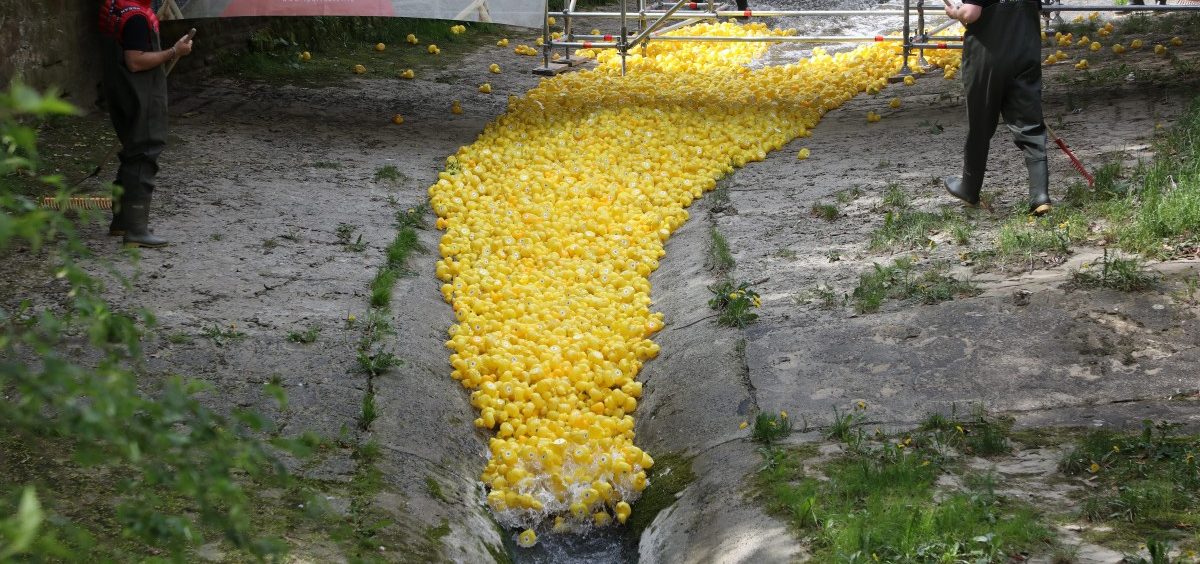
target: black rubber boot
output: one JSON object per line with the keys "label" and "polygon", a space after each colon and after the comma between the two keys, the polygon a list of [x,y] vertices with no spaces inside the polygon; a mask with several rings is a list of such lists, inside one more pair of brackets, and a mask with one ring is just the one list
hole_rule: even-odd
{"label": "black rubber boot", "polygon": [[128,204],[123,214],[125,221],[126,231],[122,240],[126,246],[136,247],[159,248],[167,246],[170,242],[154,235],[148,227],[150,204],[150,200],[142,202]]}
{"label": "black rubber boot", "polygon": [[109,236],[121,236],[125,235],[126,231],[123,215],[119,208],[119,204],[114,203],[113,217],[108,232]]}
{"label": "black rubber boot", "polygon": [[977,207],[979,204],[979,195],[978,191],[971,192],[964,184],[962,178],[947,176],[943,180],[946,189],[949,194],[972,207]]}
{"label": "black rubber boot", "polygon": [[1041,216],[1051,211],[1051,202],[1048,189],[1049,178],[1047,162],[1045,159],[1035,160],[1027,159],[1026,163],[1029,175],[1030,213],[1036,216]]}

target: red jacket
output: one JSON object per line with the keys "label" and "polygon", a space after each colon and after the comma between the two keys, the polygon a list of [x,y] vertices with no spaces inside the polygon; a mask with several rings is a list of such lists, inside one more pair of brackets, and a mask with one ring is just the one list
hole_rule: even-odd
{"label": "red jacket", "polygon": [[151,5],[151,0],[102,0],[99,18],[99,28],[102,33],[120,42],[122,38],[125,23],[132,17],[138,15],[145,16],[155,34],[159,32],[159,21]]}

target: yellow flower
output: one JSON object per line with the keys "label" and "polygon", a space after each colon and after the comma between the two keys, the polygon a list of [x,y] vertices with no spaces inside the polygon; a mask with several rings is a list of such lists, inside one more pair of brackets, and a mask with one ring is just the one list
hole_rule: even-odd
{"label": "yellow flower", "polygon": [[742,421],[739,425],[739,429],[743,429],[747,428],[748,424],[748,422],[746,421]]}
{"label": "yellow flower", "polygon": [[867,407],[865,402],[861,400],[859,400],[856,404],[857,409],[862,410],[866,410]]}
{"label": "yellow flower", "polygon": [[347,319],[347,321],[352,322],[356,321],[356,316],[353,314],[348,314]]}
{"label": "yellow flower", "polygon": [[780,417],[786,419],[788,416],[787,412],[782,410],[780,412]]}
{"label": "yellow flower", "polygon": [[964,428],[960,425],[955,425],[955,428],[959,434],[965,434],[965,432]]}
{"label": "yellow flower", "polygon": [[1094,462],[1089,466],[1088,470],[1089,472],[1094,474],[1100,471],[1101,468],[1099,464],[1095,462]]}

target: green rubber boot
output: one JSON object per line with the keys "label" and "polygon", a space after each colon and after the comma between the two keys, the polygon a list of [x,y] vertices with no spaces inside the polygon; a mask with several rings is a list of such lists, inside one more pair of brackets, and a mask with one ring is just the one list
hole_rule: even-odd
{"label": "green rubber boot", "polygon": [[133,204],[128,204],[123,212],[126,230],[123,237],[123,242],[126,246],[133,247],[158,248],[167,246],[169,242],[162,238],[155,236],[148,226],[150,206],[150,200]]}

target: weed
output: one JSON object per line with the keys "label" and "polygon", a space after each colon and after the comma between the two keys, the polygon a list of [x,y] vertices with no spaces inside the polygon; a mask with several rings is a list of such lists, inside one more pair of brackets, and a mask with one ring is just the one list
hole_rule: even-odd
{"label": "weed", "polygon": [[865,404],[861,403],[844,413],[840,412],[835,405],[833,409],[834,414],[832,422],[826,434],[826,438],[848,444],[855,444],[860,443],[862,438],[861,425],[865,420]]}
{"label": "weed", "polygon": [[262,248],[269,251],[278,247],[279,243],[277,239],[273,237],[262,240]]}
{"label": "weed", "polygon": [[191,336],[185,333],[174,333],[167,335],[166,339],[169,343],[179,345],[187,344],[191,344],[192,340]]}
{"label": "weed", "polygon": [[776,250],[775,255],[780,258],[791,260],[795,260],[799,254],[794,250],[786,248],[781,248]]}
{"label": "weed", "polygon": [[932,122],[928,120],[924,120],[917,124],[921,127],[925,128],[928,133],[932,135],[939,135],[944,132],[945,128],[938,122]]}
{"label": "weed", "polygon": [[373,377],[385,373],[392,368],[401,365],[402,361],[389,351],[381,351],[374,354],[360,350],[357,356],[358,369],[363,373]]}
{"label": "weed", "polygon": [[1121,532],[1136,538],[1144,538],[1171,530],[1192,529],[1200,526],[1200,469],[1196,459],[1200,452],[1200,435],[1180,435],[1176,433],[1177,425],[1146,420],[1140,433],[1125,434],[1106,431],[1095,431],[1082,438],[1076,446],[1059,464],[1060,471],[1069,476],[1088,476],[1103,486],[1087,490],[1082,505],[1082,517],[1095,522],[1122,523]]}
{"label": "weed", "polygon": [[715,226],[710,231],[709,268],[720,275],[727,273],[735,267],[736,263],[727,240]]}
{"label": "weed", "polygon": [[839,251],[835,249],[831,249],[826,252],[826,257],[830,263],[837,262],[841,260],[841,255]]}
{"label": "weed", "polygon": [[363,337],[359,349],[363,351],[368,350],[377,343],[384,337],[396,334],[386,311],[372,308],[369,312],[363,328]]}
{"label": "weed", "polygon": [[387,165],[380,167],[375,171],[374,180],[377,181],[397,182],[406,179],[406,176],[401,173],[394,165]]}
{"label": "weed", "polygon": [[424,203],[417,206],[408,208],[402,211],[397,211],[395,215],[399,227],[404,228],[418,229],[422,230],[427,229],[428,225],[426,219],[427,215],[430,211],[429,205]]}
{"label": "weed", "polygon": [[344,245],[349,244],[351,239],[358,228],[356,225],[344,223],[339,223],[335,232],[339,243]]}
{"label": "weed", "polygon": [[1147,272],[1140,261],[1135,258],[1110,257],[1107,247],[1099,264],[1099,272],[1096,272],[1095,265],[1085,265],[1072,273],[1072,280],[1081,286],[1097,288],[1106,288],[1128,292],[1148,290],[1153,287],[1157,279],[1155,275]]}
{"label": "weed", "polygon": [[862,190],[857,187],[851,188],[853,189],[838,192],[835,197],[837,203],[844,205],[849,203],[859,198],[862,194]]}
{"label": "weed", "polygon": [[1046,264],[1057,264],[1069,253],[1072,242],[1080,240],[1086,235],[1087,227],[1082,220],[1071,217],[1058,221],[1062,217],[1057,210],[1050,215],[1042,218],[1016,217],[1001,225],[996,238],[996,258],[1001,261],[1015,259],[1019,259],[1033,269],[1036,261],[1040,261]]}
{"label": "weed", "polygon": [[408,257],[414,252],[418,252],[424,250],[416,233],[412,227],[406,226],[400,228],[396,236],[386,250],[386,259],[385,268],[397,271],[404,274]]}
{"label": "weed", "polygon": [[882,199],[882,205],[895,209],[907,209],[910,205],[911,201],[907,194],[904,192],[899,183],[893,182],[888,185]]}
{"label": "weed", "polygon": [[341,163],[329,161],[317,161],[310,164],[311,168],[332,169],[339,169],[342,167]]}
{"label": "weed", "polygon": [[965,221],[958,215],[949,210],[936,213],[903,209],[894,209],[885,213],[883,225],[871,234],[870,249],[875,250],[904,250],[928,247],[932,244],[931,235],[966,225]]}
{"label": "weed", "polygon": [[288,333],[287,340],[294,343],[309,344],[316,341],[320,332],[320,328],[316,326],[313,326],[303,331],[292,331]]}
{"label": "weed", "polygon": [[840,216],[840,212],[836,206],[832,204],[814,204],[811,210],[812,215],[827,221],[832,221],[836,219]]}
{"label": "weed", "polygon": [[955,244],[959,246],[966,246],[970,244],[970,240],[974,230],[974,225],[967,223],[956,223],[950,227],[951,236]]}
{"label": "weed", "polygon": [[221,347],[228,342],[237,341],[246,337],[245,333],[236,330],[236,326],[231,323],[228,329],[222,328],[217,323],[212,326],[202,329],[202,336],[211,340],[216,346]]}
{"label": "weed", "polygon": [[757,293],[749,287],[749,283],[745,282],[738,283],[730,280],[726,280],[709,288],[714,296],[709,302],[709,306],[718,312],[717,323],[722,326],[743,328],[756,320],[758,316],[750,310],[761,306],[761,299]]}
{"label": "weed", "polygon": [[367,243],[363,241],[363,237],[362,234],[359,234],[354,242],[345,245],[345,249],[350,252],[360,253],[364,251],[368,247]]}
{"label": "weed", "polygon": [[215,233],[210,235],[210,239],[213,241],[219,241],[223,240],[224,236],[223,234],[219,233]]}
{"label": "weed", "polygon": [[377,417],[377,410],[375,400],[375,395],[373,391],[369,391],[363,395],[359,421],[359,428],[364,431],[368,431],[370,426]]}
{"label": "weed", "polygon": [[384,308],[391,304],[393,288],[400,275],[398,271],[391,268],[385,267],[380,269],[370,284],[370,305],[374,308]]}
{"label": "weed", "polygon": [[710,196],[711,202],[711,211],[715,214],[725,213],[734,210],[730,198],[728,185],[722,185],[712,191]]}
{"label": "weed", "polygon": [[295,243],[299,243],[301,240],[298,230],[292,229],[289,233],[278,236],[282,239]]}
{"label": "weed", "polygon": [[792,431],[792,424],[784,411],[779,414],[760,412],[755,418],[751,433],[752,440],[763,444],[769,447],[790,435]]}
{"label": "weed", "polygon": [[894,261],[893,265],[885,267],[876,263],[871,270],[860,275],[859,284],[851,295],[855,303],[855,309],[860,313],[871,313],[877,311],[886,299],[902,300],[915,298],[926,304],[932,304],[953,299],[960,296],[974,296],[982,292],[974,284],[945,274],[937,267],[918,276],[915,272],[915,267],[911,260],[902,258]]}
{"label": "weed", "polygon": [[812,292],[817,301],[820,308],[828,310],[835,309],[839,304],[838,298],[833,288],[825,285],[819,285],[814,288]]}

